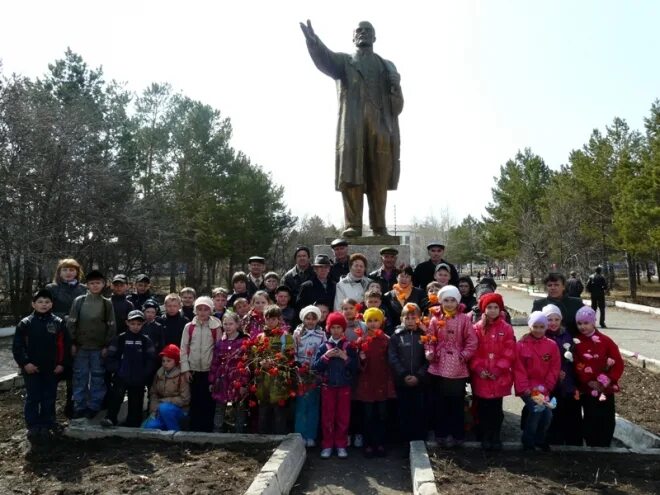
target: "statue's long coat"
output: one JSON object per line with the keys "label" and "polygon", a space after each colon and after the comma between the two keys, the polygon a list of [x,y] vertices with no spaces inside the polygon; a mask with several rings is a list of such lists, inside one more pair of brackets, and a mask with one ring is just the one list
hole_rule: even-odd
{"label": "statue's long coat", "polygon": [[[364,185],[365,181],[364,164],[365,157],[364,142],[363,107],[365,103],[365,94],[364,82],[357,59],[353,55],[332,52],[320,40],[316,43],[308,42],[307,46],[312,59],[319,70],[336,80],[340,108],[337,127],[335,185],[337,190],[341,190],[345,187]],[[381,64],[381,69],[378,80],[380,88],[379,95],[382,100],[381,125],[389,131],[389,158],[392,162],[391,174],[387,179],[387,190],[396,190],[400,173],[400,141],[398,119],[403,107],[403,98],[400,92],[393,89],[389,79],[389,73],[398,73],[393,63],[376,55]]]}

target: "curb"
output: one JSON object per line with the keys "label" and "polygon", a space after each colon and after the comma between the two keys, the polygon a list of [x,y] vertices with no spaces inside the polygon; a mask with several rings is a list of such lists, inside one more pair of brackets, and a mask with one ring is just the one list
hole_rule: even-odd
{"label": "curb", "polygon": [[306,449],[301,435],[297,433],[293,433],[286,436],[276,449],[257,475],[245,493],[245,495],[287,495],[291,491],[306,460]]}
{"label": "curb", "polygon": [[88,440],[101,438],[114,437],[129,439],[139,439],[204,444],[223,445],[241,443],[259,444],[280,442],[286,440],[287,436],[279,435],[243,434],[170,431],[156,430],[138,428],[120,427],[105,428],[97,425],[89,424],[85,419],[78,423],[76,419],[63,431],[65,436],[79,440]]}
{"label": "curb", "polygon": [[24,386],[23,377],[18,373],[14,373],[1,377],[0,378],[0,391],[7,391],[13,388],[21,388]]}
{"label": "curb", "polygon": [[660,373],[660,360],[655,359],[646,357],[634,352],[624,349],[620,348],[620,353],[627,358],[629,363],[635,366],[643,368],[655,373]]}
{"label": "curb", "polygon": [[414,495],[438,495],[437,486],[424,441],[410,441],[410,467],[412,482],[412,491]]}
{"label": "curb", "polygon": [[[607,307],[612,307],[612,306],[635,312],[640,312],[660,316],[660,308],[625,302],[616,300],[614,301],[609,300],[605,302]],[[525,288],[509,284],[502,283],[501,286],[507,289],[514,290],[527,293],[530,297],[538,297],[542,298],[547,296],[547,294],[542,292],[537,292],[529,288]],[[586,305],[591,306],[591,299],[582,299],[582,302]]]}
{"label": "curb", "polygon": [[647,450],[657,450],[660,454],[660,437],[633,423],[617,415],[616,416],[616,421],[614,437],[622,442],[634,450],[640,449]]}

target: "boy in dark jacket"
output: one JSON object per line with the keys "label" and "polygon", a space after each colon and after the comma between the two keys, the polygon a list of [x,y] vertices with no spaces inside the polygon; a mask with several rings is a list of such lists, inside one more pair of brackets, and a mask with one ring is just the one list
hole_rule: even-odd
{"label": "boy in dark jacket", "polygon": [[114,338],[108,348],[106,360],[106,368],[113,373],[112,387],[106,418],[99,423],[106,428],[117,424],[117,416],[125,395],[128,394],[128,411],[126,426],[131,427],[139,427],[142,422],[142,417],[145,386],[154,366],[156,356],[153,343],[142,331],[145,320],[144,314],[137,309],[128,314],[127,323],[128,331]]}
{"label": "boy in dark jacket", "polygon": [[14,358],[22,370],[26,393],[24,414],[30,440],[42,435],[47,436],[52,428],[56,426],[55,407],[57,387],[57,376],[63,372],[65,348],[70,345],[68,335],[63,320],[51,313],[53,302],[50,291],[43,289],[34,294],[32,301],[33,312],[18,323],[14,337],[12,349]]}
{"label": "boy in dark jacket", "polygon": [[118,274],[113,277],[111,285],[112,294],[111,297],[111,301],[113,306],[115,317],[117,335],[118,335],[127,331],[126,320],[129,313],[134,309],[140,309],[138,308],[134,308],[133,304],[127,299],[126,293],[128,289],[128,280],[126,276],[122,274]]}
{"label": "boy in dark jacket", "polygon": [[424,345],[426,337],[423,330],[419,326],[421,311],[418,305],[411,303],[407,303],[402,310],[402,326],[398,327],[391,337],[388,349],[388,359],[395,378],[396,391],[399,402],[399,413],[401,437],[406,443],[413,440],[424,440],[426,425],[424,406],[424,382],[426,378],[428,365],[425,355]]}
{"label": "boy in dark jacket", "polygon": [[191,320],[184,316],[181,310],[181,300],[179,295],[175,293],[170,293],[165,298],[165,314],[156,320],[163,326],[163,340],[162,345],[164,349],[168,345],[173,344],[178,347],[181,343],[184,326]]}
{"label": "boy in dark jacket", "polygon": [[338,458],[347,458],[348,431],[350,420],[351,394],[351,388],[358,369],[358,361],[356,351],[347,340],[344,335],[347,325],[345,317],[340,312],[334,312],[327,317],[326,327],[330,334],[328,341],[320,346],[313,364],[313,370],[317,371],[323,378],[321,393],[322,419],[322,445],[321,458],[328,459],[332,454],[333,446],[337,449]]}

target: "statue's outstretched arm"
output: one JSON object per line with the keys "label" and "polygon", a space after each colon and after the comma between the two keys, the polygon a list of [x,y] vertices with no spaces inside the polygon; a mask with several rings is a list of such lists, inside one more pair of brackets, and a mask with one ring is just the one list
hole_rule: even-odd
{"label": "statue's outstretched arm", "polygon": [[335,79],[340,79],[344,73],[344,57],[347,55],[333,52],[326,47],[315,33],[310,20],[307,20],[306,24],[301,22],[300,27],[305,37],[309,53],[314,63],[319,70],[329,76]]}

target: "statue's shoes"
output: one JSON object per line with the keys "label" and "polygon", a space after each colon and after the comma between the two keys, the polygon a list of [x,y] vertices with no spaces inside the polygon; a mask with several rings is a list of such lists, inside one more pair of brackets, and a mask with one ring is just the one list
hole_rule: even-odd
{"label": "statue's shoes", "polygon": [[351,227],[350,227],[345,230],[342,233],[341,237],[358,237],[362,236],[362,229],[358,229]]}
{"label": "statue's shoes", "polygon": [[376,236],[389,236],[389,234],[386,228],[382,228],[378,229],[374,229],[373,231],[373,235]]}

